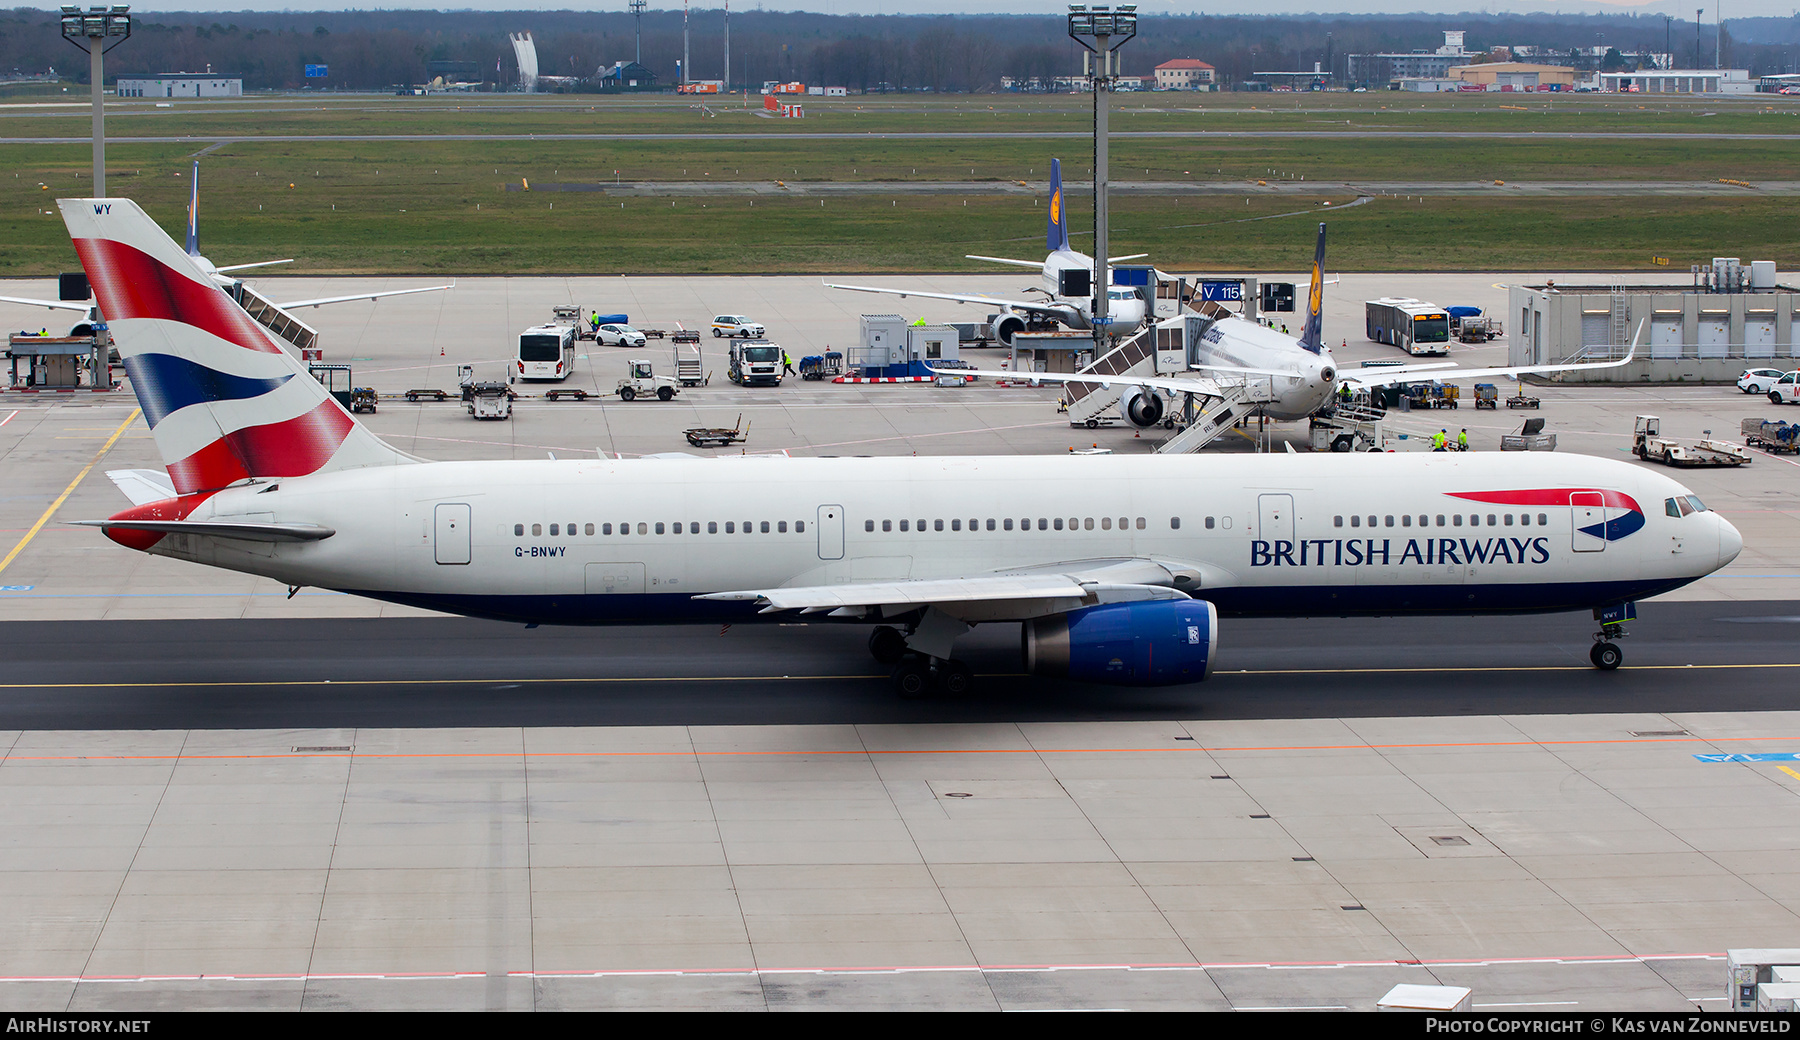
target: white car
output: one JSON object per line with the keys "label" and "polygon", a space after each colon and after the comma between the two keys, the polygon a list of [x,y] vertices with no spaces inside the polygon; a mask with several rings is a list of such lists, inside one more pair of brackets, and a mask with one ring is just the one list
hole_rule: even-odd
{"label": "white car", "polygon": [[1746,394],[1767,394],[1773,385],[1784,374],[1782,370],[1763,368],[1747,369],[1735,384]]}
{"label": "white car", "polygon": [[1769,386],[1768,395],[1771,402],[1777,404],[1785,404],[1800,403],[1800,371],[1789,371]]}
{"label": "white car", "polygon": [[643,347],[647,341],[645,334],[628,325],[618,324],[602,324],[595,327],[595,340],[602,345],[629,347]]}
{"label": "white car", "polygon": [[760,339],[766,336],[765,325],[751,321],[746,315],[719,315],[714,318],[712,325],[712,332],[715,338],[726,337]]}

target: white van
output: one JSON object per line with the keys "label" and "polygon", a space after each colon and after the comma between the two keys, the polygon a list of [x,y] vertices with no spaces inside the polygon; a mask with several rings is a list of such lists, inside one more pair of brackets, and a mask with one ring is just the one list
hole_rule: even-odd
{"label": "white van", "polygon": [[564,381],[572,372],[577,342],[577,330],[569,325],[547,324],[529,328],[520,335],[517,355],[515,379]]}

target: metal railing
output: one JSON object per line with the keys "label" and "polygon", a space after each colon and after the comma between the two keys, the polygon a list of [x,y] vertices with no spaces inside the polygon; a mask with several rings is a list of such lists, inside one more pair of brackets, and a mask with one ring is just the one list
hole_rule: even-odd
{"label": "metal railing", "polygon": [[[1635,361],[1682,360],[1788,361],[1800,358],[1800,343],[1771,343],[1681,344],[1651,344],[1639,342]],[[1579,363],[1621,360],[1631,348],[1629,343],[1609,343],[1605,344],[1586,344],[1556,363]]]}

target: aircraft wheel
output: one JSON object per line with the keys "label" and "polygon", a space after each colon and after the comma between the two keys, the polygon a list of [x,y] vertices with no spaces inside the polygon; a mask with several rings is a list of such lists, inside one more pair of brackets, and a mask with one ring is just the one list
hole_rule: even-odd
{"label": "aircraft wheel", "polygon": [[965,696],[970,690],[973,684],[974,674],[966,664],[957,660],[951,660],[944,663],[940,671],[939,679],[946,694],[955,697]]}
{"label": "aircraft wheel", "polygon": [[620,389],[619,394],[622,400],[628,402],[633,401],[636,395],[635,390],[631,387],[625,387]]}
{"label": "aircraft wheel", "polygon": [[879,626],[871,632],[868,643],[869,651],[878,663],[892,665],[897,664],[905,655],[907,651],[905,640],[899,631],[889,626]]}
{"label": "aircraft wheel", "polygon": [[658,388],[656,395],[659,401],[667,402],[673,399],[674,393],[673,389],[667,386]]}
{"label": "aircraft wheel", "polygon": [[896,667],[893,674],[896,690],[902,699],[921,699],[929,693],[932,685],[928,659],[916,656],[909,656],[901,661]]}
{"label": "aircraft wheel", "polygon": [[1590,652],[1590,660],[1597,669],[1608,671],[1617,669],[1622,662],[1622,651],[1616,644],[1609,642],[1599,642],[1594,645]]}

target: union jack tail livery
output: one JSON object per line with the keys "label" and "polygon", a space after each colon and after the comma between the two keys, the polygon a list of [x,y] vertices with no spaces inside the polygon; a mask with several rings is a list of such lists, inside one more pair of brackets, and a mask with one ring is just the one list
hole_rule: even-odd
{"label": "union jack tail livery", "polygon": [[214,491],[249,478],[275,478],[418,461],[396,450],[355,422],[272,333],[263,328],[133,201],[126,199],[59,199],[65,222],[115,341],[176,492],[181,496]]}

